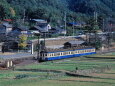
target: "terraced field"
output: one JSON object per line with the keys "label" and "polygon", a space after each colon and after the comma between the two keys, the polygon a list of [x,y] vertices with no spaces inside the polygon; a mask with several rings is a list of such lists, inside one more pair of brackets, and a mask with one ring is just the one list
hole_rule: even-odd
{"label": "terraced field", "polygon": [[[60,60],[51,62],[35,63],[29,65],[23,66],[17,66],[14,71],[10,70],[1,70],[0,73],[0,86],[115,86],[115,59],[113,58],[91,58],[93,57],[92,55],[90,59],[90,57],[88,58],[80,57],[82,58],[75,58]],[[54,72],[50,70],[64,71],[68,71],[71,72],[76,71],[76,67],[79,70],[87,70],[96,68],[100,68],[107,67],[105,66],[109,67],[109,69],[102,72],[94,73],[90,73],[90,74],[85,76],[85,73],[84,76],[70,76],[63,72]],[[109,54],[101,55],[94,55],[94,57],[104,57],[115,56],[115,53],[107,53]],[[25,69],[27,69],[30,71],[25,71]],[[48,71],[43,71],[43,70],[47,70]]]}

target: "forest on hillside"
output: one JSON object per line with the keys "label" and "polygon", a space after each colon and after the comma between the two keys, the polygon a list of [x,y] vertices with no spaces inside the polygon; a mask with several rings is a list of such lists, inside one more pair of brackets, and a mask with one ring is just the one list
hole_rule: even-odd
{"label": "forest on hillside", "polygon": [[97,15],[102,15],[106,17],[110,16],[114,17],[115,15],[115,0],[0,0],[0,20],[7,19],[24,19],[22,18],[29,19],[38,18],[47,20],[48,22],[52,22],[59,23],[59,22],[64,20],[65,12],[67,16],[67,21],[72,21],[74,18],[74,21],[78,21],[85,20],[89,17],[92,16],[95,11],[99,14]]}

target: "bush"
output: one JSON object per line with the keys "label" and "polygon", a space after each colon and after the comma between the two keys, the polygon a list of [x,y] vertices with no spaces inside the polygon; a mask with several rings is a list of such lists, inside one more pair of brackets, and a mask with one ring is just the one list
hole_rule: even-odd
{"label": "bush", "polygon": [[14,78],[16,79],[20,79],[29,77],[29,75],[24,74],[22,75],[18,75]]}

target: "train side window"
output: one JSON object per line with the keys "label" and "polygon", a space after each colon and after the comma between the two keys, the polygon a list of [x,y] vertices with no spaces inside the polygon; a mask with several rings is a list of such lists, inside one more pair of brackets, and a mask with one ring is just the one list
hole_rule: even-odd
{"label": "train side window", "polygon": [[74,54],[76,54],[76,51],[74,51]]}
{"label": "train side window", "polygon": [[43,53],[43,57],[45,57],[45,53]]}
{"label": "train side window", "polygon": [[65,52],[65,55],[68,55],[68,52]]}
{"label": "train side window", "polygon": [[83,53],[86,53],[84,51],[83,49]]}
{"label": "train side window", "polygon": [[50,54],[48,54],[48,57],[50,57]]}
{"label": "train side window", "polygon": [[73,54],[73,51],[71,51],[71,54]]}
{"label": "train side window", "polygon": [[82,50],[82,53],[84,53],[84,50]]}
{"label": "train side window", "polygon": [[62,52],[60,52],[60,56],[62,56]]}
{"label": "train side window", "polygon": [[44,57],[44,53],[42,53],[42,57]]}
{"label": "train side window", "polygon": [[92,52],[95,52],[93,50],[92,48]]}
{"label": "train side window", "polygon": [[76,51],[73,51],[74,54],[76,54]]}
{"label": "train side window", "polygon": [[85,51],[88,52],[88,50]]}
{"label": "train side window", "polygon": [[63,54],[64,56],[66,52],[63,52]]}
{"label": "train side window", "polygon": [[81,50],[79,52],[81,55]]}
{"label": "train side window", "polygon": [[74,54],[76,54],[76,51],[73,51]]}
{"label": "train side window", "polygon": [[88,52],[88,50],[85,51]]}
{"label": "train side window", "polygon": [[52,56],[53,58],[53,54],[52,52]]}
{"label": "train side window", "polygon": [[52,57],[52,53],[51,52],[50,57]]}
{"label": "train side window", "polygon": [[80,51],[79,49],[79,53],[80,55]]}
{"label": "train side window", "polygon": [[52,53],[50,53],[50,57],[52,57]]}
{"label": "train side window", "polygon": [[80,53],[82,53],[82,50],[80,50]]}
{"label": "train side window", "polygon": [[50,57],[50,53],[48,56]]}
{"label": "train side window", "polygon": [[55,52],[54,55],[55,56],[56,56]]}
{"label": "train side window", "polygon": [[83,51],[86,53],[86,50]]}
{"label": "train side window", "polygon": [[61,54],[63,57],[63,52]]}
{"label": "train side window", "polygon": [[56,56],[60,56],[60,52],[56,54],[58,55]]}
{"label": "train side window", "polygon": [[64,52],[64,55],[68,55],[68,52]]}
{"label": "train side window", "polygon": [[90,50],[87,51],[90,52]]}
{"label": "train side window", "polygon": [[57,56],[56,52],[55,55],[56,56]]}
{"label": "train side window", "polygon": [[46,52],[45,56],[48,57],[48,54]]}
{"label": "train side window", "polygon": [[94,49],[92,49],[92,52],[94,52]]}
{"label": "train side window", "polygon": [[92,52],[94,52],[94,49],[92,49]]}
{"label": "train side window", "polygon": [[53,54],[52,52],[52,56],[53,58]]}
{"label": "train side window", "polygon": [[88,51],[89,53],[89,50]]}
{"label": "train side window", "polygon": [[51,55],[54,56],[54,53]]}
{"label": "train side window", "polygon": [[82,50],[80,50],[80,53],[82,53]]}
{"label": "train side window", "polygon": [[68,53],[71,54],[71,52]]}

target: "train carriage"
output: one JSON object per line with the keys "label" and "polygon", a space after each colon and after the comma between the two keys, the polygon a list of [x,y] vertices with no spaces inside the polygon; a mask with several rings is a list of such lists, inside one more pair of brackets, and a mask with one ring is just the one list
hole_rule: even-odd
{"label": "train carriage", "polygon": [[82,48],[75,47],[75,48],[61,49],[48,49],[45,51],[41,52],[40,56],[40,60],[45,61],[57,60],[67,58],[77,57],[81,56],[86,55],[96,54],[95,48],[91,47],[80,47]]}

